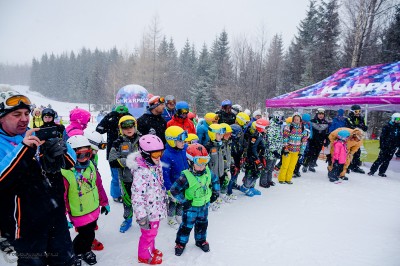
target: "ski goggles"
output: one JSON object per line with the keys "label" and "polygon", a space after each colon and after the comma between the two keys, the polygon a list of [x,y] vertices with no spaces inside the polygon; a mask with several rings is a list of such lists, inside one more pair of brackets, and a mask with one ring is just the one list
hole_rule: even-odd
{"label": "ski goggles", "polygon": [[211,132],[218,134],[225,134],[226,132],[226,128],[214,129],[213,129],[209,127],[208,131],[209,130]]}
{"label": "ski goggles", "polygon": [[28,97],[27,97],[23,95],[15,95],[10,97],[2,104],[1,109],[12,109],[10,108],[18,107],[21,103],[30,106],[31,104],[31,102]]}
{"label": "ski goggles", "polygon": [[361,112],[361,110],[354,110],[353,112],[356,114],[360,114]]}
{"label": "ski goggles", "polygon": [[185,141],[185,143],[190,144],[200,143],[199,142],[199,140],[197,139],[192,139],[194,140]]}
{"label": "ski goggles", "polygon": [[99,143],[92,140],[88,139],[90,143],[97,147],[101,150],[102,150],[106,149],[107,145],[107,144],[108,143],[104,142]]}
{"label": "ski goggles", "polygon": [[189,112],[189,110],[187,109],[179,109],[178,112],[178,114],[188,114]]}
{"label": "ski goggles", "polygon": [[186,141],[184,140],[188,138],[188,134],[187,131],[183,131],[182,133],[175,137],[166,136],[166,140],[182,141]]}
{"label": "ski goggles", "polygon": [[76,151],[77,160],[82,160],[88,158],[90,158],[92,155],[92,150],[84,149],[86,150],[80,150]]}
{"label": "ski goggles", "polygon": [[161,157],[164,151],[165,150],[158,150],[160,151],[155,151],[149,152],[150,156],[155,159],[157,159]]}
{"label": "ski goggles", "polygon": [[129,128],[136,127],[136,122],[133,120],[125,120],[127,121],[123,121],[120,125],[122,129],[127,129]]}
{"label": "ski goggles", "polygon": [[186,154],[187,158],[195,164],[199,166],[202,166],[208,164],[209,160],[210,162],[210,157],[208,156],[196,156],[194,157],[187,153]]}
{"label": "ski goggles", "polygon": [[400,122],[400,117],[397,117],[395,118],[394,119],[395,122]]}

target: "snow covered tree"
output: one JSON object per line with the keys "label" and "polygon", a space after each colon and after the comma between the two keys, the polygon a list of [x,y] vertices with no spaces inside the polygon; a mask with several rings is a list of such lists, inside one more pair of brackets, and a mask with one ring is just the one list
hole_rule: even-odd
{"label": "snow covered tree", "polygon": [[391,22],[386,30],[384,34],[383,40],[382,51],[382,56],[383,62],[391,62],[400,61],[400,5],[396,7],[396,11]]}

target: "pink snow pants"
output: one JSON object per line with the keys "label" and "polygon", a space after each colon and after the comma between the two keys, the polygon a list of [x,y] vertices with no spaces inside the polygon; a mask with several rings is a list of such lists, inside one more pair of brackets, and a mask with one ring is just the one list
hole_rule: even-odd
{"label": "pink snow pants", "polygon": [[142,233],[139,240],[138,251],[138,257],[142,259],[150,259],[155,248],[155,239],[157,235],[159,226],[159,221],[153,221],[151,222],[150,223],[150,229],[148,230],[141,228],[141,233]]}

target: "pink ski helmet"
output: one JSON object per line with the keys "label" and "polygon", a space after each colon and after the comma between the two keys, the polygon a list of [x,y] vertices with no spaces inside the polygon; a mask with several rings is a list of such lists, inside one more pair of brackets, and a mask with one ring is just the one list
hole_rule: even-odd
{"label": "pink ski helmet", "polygon": [[164,145],[161,139],[155,135],[149,134],[142,136],[139,140],[139,147],[141,151],[148,153],[154,151],[164,150]]}

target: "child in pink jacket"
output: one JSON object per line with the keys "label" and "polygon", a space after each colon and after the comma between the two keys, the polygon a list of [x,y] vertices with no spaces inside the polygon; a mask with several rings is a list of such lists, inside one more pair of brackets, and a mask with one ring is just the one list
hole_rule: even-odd
{"label": "child in pink jacket", "polygon": [[70,137],[76,135],[84,135],[84,129],[86,129],[88,123],[89,123],[91,116],[90,112],[84,109],[78,108],[76,108],[70,111],[70,123],[66,128],[66,132],[68,137]]}
{"label": "child in pink jacket", "polygon": [[335,182],[339,180],[339,176],[342,171],[344,166],[346,162],[348,152],[346,142],[350,135],[350,132],[346,130],[342,130],[338,132],[338,137],[336,141],[334,141],[333,146],[333,153],[332,160],[333,166],[332,170],[328,173],[329,180],[332,182]]}
{"label": "child in pink jacket", "polygon": [[137,222],[141,229],[141,234],[138,247],[138,260],[140,263],[153,264],[162,264],[162,252],[155,248],[155,238],[157,235],[160,220],[166,217],[167,211],[167,197],[164,185],[161,165],[160,160],[164,149],[164,145],[160,138],[154,135],[143,135],[139,140],[139,152],[130,154],[127,158],[126,164],[131,170],[133,176],[132,191],[132,206]]}
{"label": "child in pink jacket", "polygon": [[96,256],[91,250],[93,240],[95,239],[95,230],[100,212],[107,215],[110,210],[107,197],[101,182],[101,178],[97,171],[97,169],[90,160],[92,153],[91,145],[87,138],[81,135],[71,136],[67,141],[75,151],[77,156],[77,162],[72,170],[61,170],[64,180],[65,190],[64,197],[69,218],[71,222],[76,229],[78,234],[73,241],[73,247],[79,263],[83,260],[88,264],[92,265],[97,263]]}

